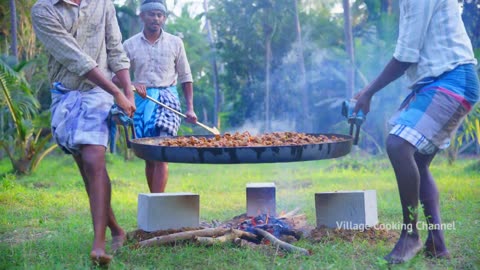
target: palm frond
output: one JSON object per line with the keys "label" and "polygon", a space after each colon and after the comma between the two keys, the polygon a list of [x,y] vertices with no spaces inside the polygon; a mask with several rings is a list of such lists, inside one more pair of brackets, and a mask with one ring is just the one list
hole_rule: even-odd
{"label": "palm frond", "polygon": [[4,74],[5,78],[11,82],[12,81],[17,82],[19,86],[22,91],[23,92],[27,94],[32,94],[29,84],[22,76],[8,65],[4,60],[0,58],[0,74]]}
{"label": "palm frond", "polygon": [[5,74],[3,74],[0,70],[0,92],[4,98],[4,102],[7,106],[10,112],[11,117],[13,118],[13,122],[17,128],[18,130],[18,122],[19,116],[12,99],[10,94],[10,90],[9,90]]}

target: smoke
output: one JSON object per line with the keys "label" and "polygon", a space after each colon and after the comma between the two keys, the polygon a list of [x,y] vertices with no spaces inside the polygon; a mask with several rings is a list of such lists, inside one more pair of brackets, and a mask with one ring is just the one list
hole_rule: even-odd
{"label": "smoke", "polygon": [[[231,133],[240,132],[238,133],[248,132],[252,135],[257,135],[262,134],[266,132],[265,124],[263,120],[259,120],[255,121],[250,119],[243,123],[240,127],[236,127],[225,132]],[[295,123],[290,120],[286,119],[284,120],[273,120],[271,123],[271,129],[267,132],[285,132],[289,131],[291,132],[295,130]]]}

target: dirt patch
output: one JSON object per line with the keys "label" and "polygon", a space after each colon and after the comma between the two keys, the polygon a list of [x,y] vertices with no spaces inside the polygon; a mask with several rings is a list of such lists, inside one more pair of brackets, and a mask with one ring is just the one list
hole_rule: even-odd
{"label": "dirt patch", "polygon": [[396,243],[399,238],[399,233],[395,231],[390,231],[384,228],[384,226],[378,226],[374,227],[366,228],[363,230],[352,230],[322,227],[312,230],[308,237],[308,239],[314,242],[323,242],[323,243],[336,241],[339,240],[350,242],[357,241],[368,241],[369,244],[375,244],[381,242]]}
{"label": "dirt patch", "polygon": [[[399,238],[399,232],[388,230],[380,224],[374,227],[366,228],[363,230],[352,230],[322,227],[316,228],[307,224],[304,215],[297,215],[290,218],[288,221],[294,233],[292,239],[280,238],[290,243],[302,238],[315,243],[321,242],[324,243],[332,242],[340,240],[349,242],[358,241],[368,241],[369,244],[375,244],[379,242],[396,243]],[[243,214],[223,222],[214,222],[212,223],[202,222],[200,227],[192,228],[184,228],[173,230],[163,230],[152,232],[146,232],[142,230],[136,230],[127,234],[127,239],[132,242],[136,243],[156,237],[168,235],[176,233],[211,228],[238,228],[238,225],[248,219],[250,219],[244,214]]]}

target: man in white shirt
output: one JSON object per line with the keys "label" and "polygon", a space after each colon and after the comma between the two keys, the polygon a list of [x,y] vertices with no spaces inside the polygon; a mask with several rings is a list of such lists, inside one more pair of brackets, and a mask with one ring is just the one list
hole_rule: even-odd
{"label": "man in white shirt", "polygon": [[[126,40],[123,45],[131,64],[134,80],[133,84],[140,95],[135,97],[135,101],[137,108],[134,115],[135,130],[137,137],[176,136],[181,121],[180,117],[171,111],[162,107],[147,99],[141,98],[147,95],[178,111],[181,111],[179,97],[176,87],[177,82],[181,83],[186,103],[186,122],[196,123],[197,119],[193,106],[193,79],[182,40],[178,37],[167,33],[162,29],[167,17],[167,10],[160,0],[145,0],[141,5],[140,17],[145,25],[143,31]],[[150,192],[155,193],[165,192],[168,176],[168,163],[147,160],[145,171]]]}
{"label": "man in white shirt", "polygon": [[[387,151],[396,176],[402,207],[404,227],[399,240],[391,252],[384,258],[390,263],[401,263],[411,259],[424,247],[426,255],[437,258],[449,258],[450,254],[446,246],[441,224],[438,190],[429,169],[430,164],[438,150],[447,148],[451,138],[464,118],[479,99],[479,83],[475,68],[476,62],[470,41],[466,33],[458,8],[458,0],[400,0],[400,15],[399,36],[393,57],[378,77],[360,92],[356,96],[357,102],[355,112],[361,111],[368,113],[372,96],[405,73],[412,82],[412,90],[390,121],[393,127],[387,139]],[[421,241],[417,226],[417,216],[419,199],[429,226],[428,235],[424,246]]]}

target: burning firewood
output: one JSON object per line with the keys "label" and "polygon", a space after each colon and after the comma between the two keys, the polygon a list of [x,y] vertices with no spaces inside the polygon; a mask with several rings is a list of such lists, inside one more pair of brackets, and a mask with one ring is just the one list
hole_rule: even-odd
{"label": "burning firewood", "polygon": [[236,239],[248,239],[243,241],[246,241],[257,242],[257,236],[254,234],[239,230],[233,229],[231,229],[231,231],[222,236],[216,237],[202,237],[198,236],[193,239],[198,243],[206,245],[212,245],[218,243],[232,242]]}
{"label": "burning firewood", "polygon": [[294,246],[281,239],[289,239],[288,242],[293,242],[298,240],[301,236],[300,230],[306,226],[306,218],[304,214],[297,215],[298,208],[285,214],[275,217],[264,214],[255,217],[251,217],[244,214],[226,222],[220,224],[215,228],[198,229],[171,233],[164,235],[157,234],[157,236],[146,240],[140,239],[136,247],[146,247],[172,244],[181,241],[191,241],[208,246],[221,243],[233,243],[242,247],[246,247],[257,248],[263,246],[262,243],[269,243],[277,249],[281,249],[287,252],[297,253],[305,255],[311,255],[308,250]]}
{"label": "burning firewood", "polygon": [[305,255],[311,255],[310,251],[307,250],[299,247],[294,246],[279,239],[274,236],[266,231],[259,228],[255,228],[254,231],[260,235],[264,237],[271,242],[273,246],[282,248],[283,249],[289,252],[294,252],[299,253]]}

